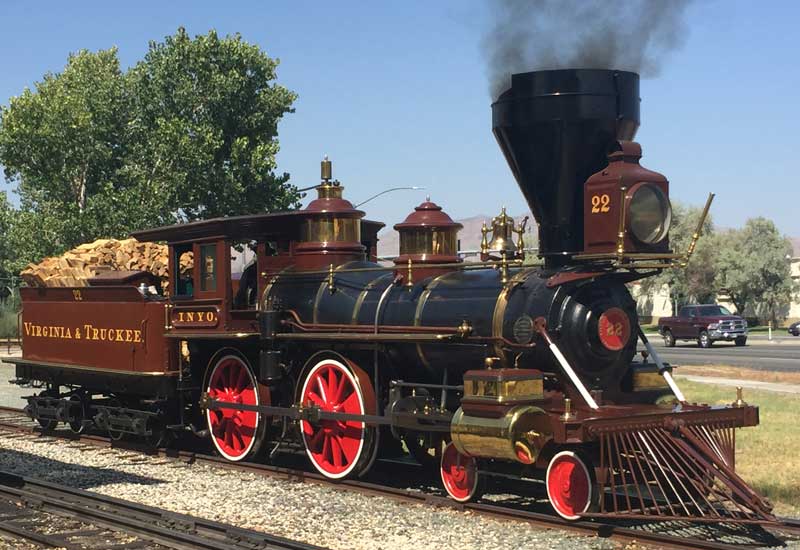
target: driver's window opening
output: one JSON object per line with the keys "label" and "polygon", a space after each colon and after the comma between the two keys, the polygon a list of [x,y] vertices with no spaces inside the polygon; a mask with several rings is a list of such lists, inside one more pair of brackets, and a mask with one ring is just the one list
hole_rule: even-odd
{"label": "driver's window opening", "polygon": [[174,295],[191,297],[194,293],[194,283],[193,274],[194,260],[191,243],[184,245],[178,245],[174,247],[174,254],[176,270]]}
{"label": "driver's window opening", "polygon": [[233,296],[233,310],[255,309],[257,300],[257,283],[258,277],[257,252],[257,243],[253,241],[238,241],[231,244],[231,296]]}
{"label": "driver's window opening", "polygon": [[211,244],[205,244],[200,246],[200,268],[201,290],[205,292],[212,291],[216,291],[217,287],[216,243]]}

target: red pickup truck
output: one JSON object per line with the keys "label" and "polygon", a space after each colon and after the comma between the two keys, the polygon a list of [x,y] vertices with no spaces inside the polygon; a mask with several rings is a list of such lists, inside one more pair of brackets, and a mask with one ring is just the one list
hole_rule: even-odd
{"label": "red pickup truck", "polygon": [[696,340],[700,347],[709,348],[717,340],[734,341],[737,346],[745,346],[747,339],[747,321],[741,317],[734,315],[724,306],[710,304],[708,305],[688,305],[681,308],[677,317],[665,317],[658,320],[658,331],[663,336],[666,347],[674,347],[676,340]]}

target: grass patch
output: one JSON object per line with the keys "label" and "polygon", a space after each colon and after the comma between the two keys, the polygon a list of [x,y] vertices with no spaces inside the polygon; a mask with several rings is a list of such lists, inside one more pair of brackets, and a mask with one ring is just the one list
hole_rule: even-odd
{"label": "grass patch", "polygon": [[[800,516],[800,455],[797,451],[797,444],[800,440],[800,430],[797,426],[800,415],[800,396],[788,395],[765,391],[746,390],[744,395],[746,402],[760,406],[760,426],[737,430],[736,471],[760,493],[768,497],[775,506],[775,514],[785,516]],[[713,404],[730,404],[736,396],[733,388],[682,380],[680,386],[689,401]]]}
{"label": "grass patch", "polygon": [[737,367],[725,365],[709,365],[707,366],[682,366],[676,367],[674,371],[675,375],[690,375],[716,377],[737,379],[776,383],[800,384],[800,372],[795,372],[769,371],[752,369],[744,367]]}
{"label": "grass patch", "polygon": [[18,320],[17,316],[20,306],[19,296],[16,292],[15,294],[0,302],[0,338],[18,338]]}

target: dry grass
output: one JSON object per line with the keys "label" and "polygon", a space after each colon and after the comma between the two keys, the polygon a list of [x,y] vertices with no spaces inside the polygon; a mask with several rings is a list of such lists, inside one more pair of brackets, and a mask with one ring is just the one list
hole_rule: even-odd
{"label": "dry grass", "polygon": [[[744,396],[749,403],[759,406],[761,424],[757,427],[741,429],[737,431],[736,467],[738,473],[758,491],[769,498],[774,505],[776,514],[787,516],[800,516],[800,429],[798,425],[800,418],[800,396],[781,394],[765,391],[748,390]],[[733,397],[732,388],[683,380],[679,383],[689,401],[713,404],[729,404]]]}
{"label": "dry grass", "polygon": [[758,370],[741,367],[736,367],[724,365],[710,365],[708,366],[680,366],[675,369],[675,375],[693,375],[740,379],[757,381],[777,383],[800,384],[800,372],[782,372]]}

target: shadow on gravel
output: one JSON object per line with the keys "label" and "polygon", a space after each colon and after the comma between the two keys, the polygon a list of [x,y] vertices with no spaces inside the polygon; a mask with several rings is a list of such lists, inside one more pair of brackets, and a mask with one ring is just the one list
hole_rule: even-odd
{"label": "shadow on gravel", "polygon": [[122,483],[144,485],[153,485],[163,483],[159,479],[133,474],[111,468],[104,468],[64,462],[21,451],[2,449],[0,453],[0,469],[19,475],[66,485],[74,488],[89,489],[106,485]]}
{"label": "shadow on gravel", "polygon": [[[694,523],[682,521],[645,521],[637,520],[605,519],[599,522],[605,526],[597,535],[601,537],[609,537],[614,535],[615,528],[623,528],[684,538],[750,547],[785,547],[784,540],[760,525],[753,525],[722,523]],[[485,479],[485,493],[479,502],[491,504],[515,510],[547,514],[554,514],[547,500],[543,484],[534,481],[522,482],[498,477]],[[365,480],[375,483],[440,496],[446,496],[435,473],[425,471],[413,462],[399,461],[378,461]]]}
{"label": "shadow on gravel", "polygon": [[708,523],[704,524],[679,521],[666,521],[662,522],[614,522],[616,524],[651,533],[659,533],[674,536],[737,545],[763,547],[776,547],[785,546],[784,540],[760,525],[721,523]]}

